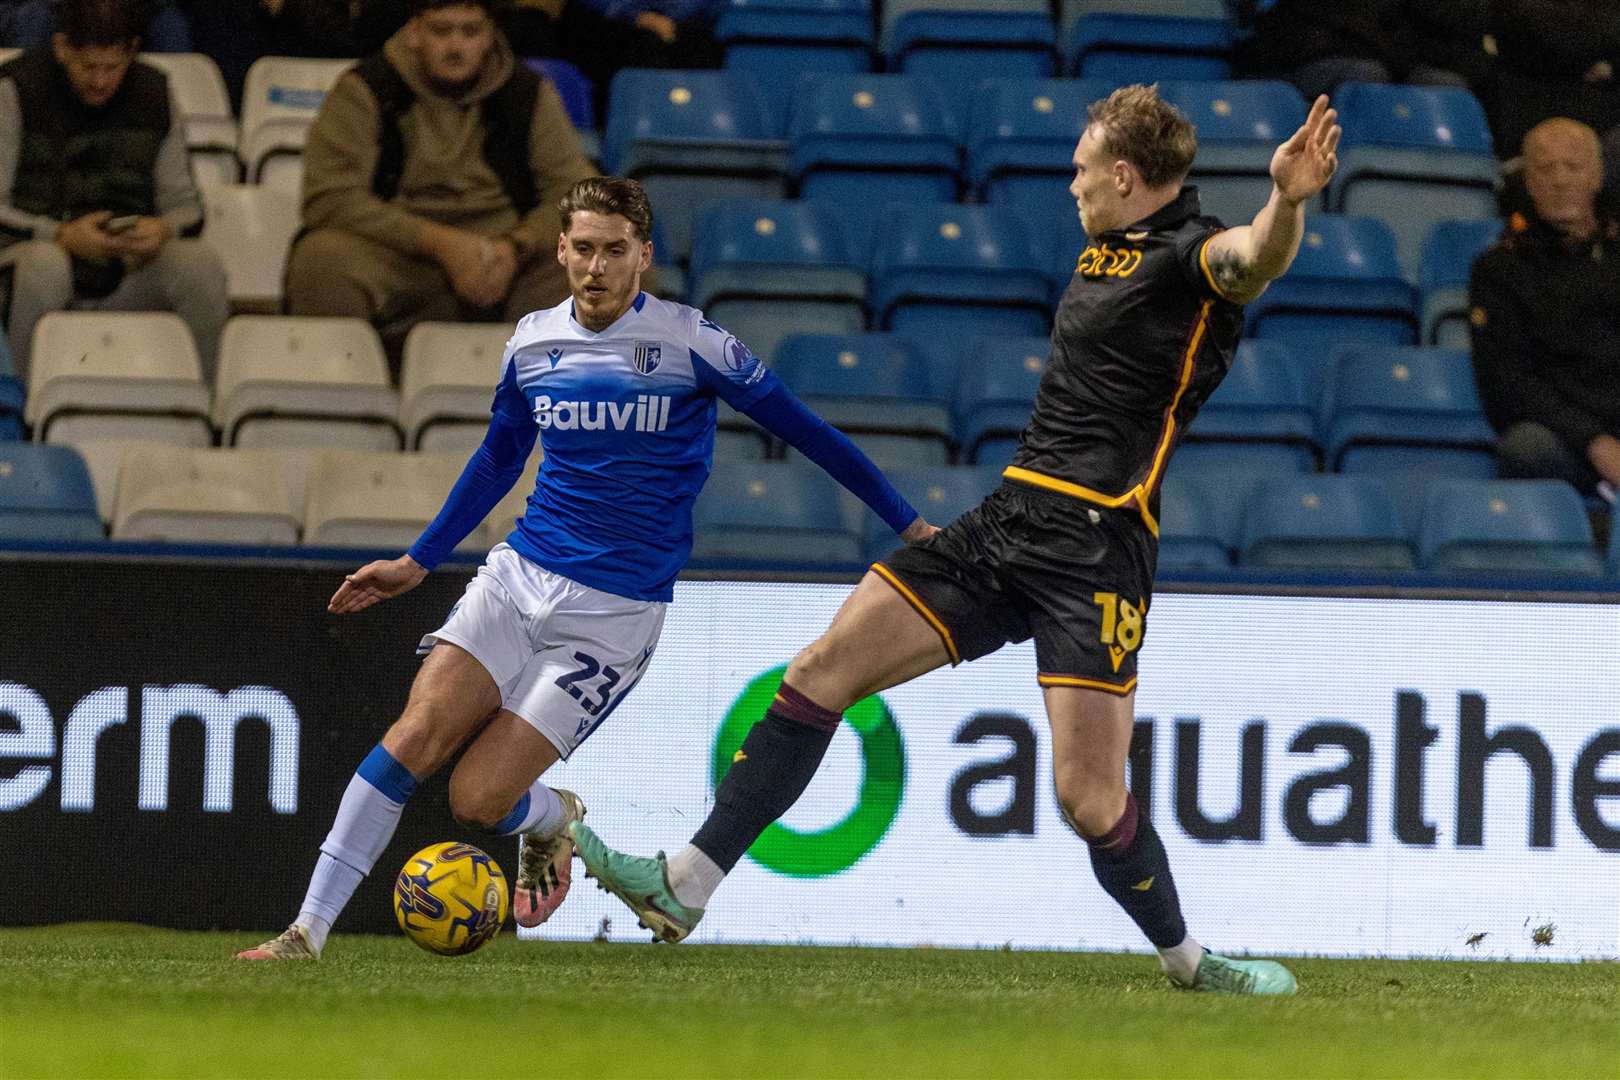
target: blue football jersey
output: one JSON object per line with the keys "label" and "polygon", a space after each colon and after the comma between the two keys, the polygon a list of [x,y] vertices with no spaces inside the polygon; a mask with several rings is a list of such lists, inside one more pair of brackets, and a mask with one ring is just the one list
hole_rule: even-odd
{"label": "blue football jersey", "polygon": [[692,507],[711,469],[718,397],[741,411],[763,398],[776,379],[742,342],[689,307],[641,293],[623,317],[597,334],[574,320],[572,300],[522,318],[507,346],[493,409],[510,419],[536,424],[544,453],[535,488],[507,543],[533,562],[593,588],[636,599],[670,601],[673,582],[692,550]]}

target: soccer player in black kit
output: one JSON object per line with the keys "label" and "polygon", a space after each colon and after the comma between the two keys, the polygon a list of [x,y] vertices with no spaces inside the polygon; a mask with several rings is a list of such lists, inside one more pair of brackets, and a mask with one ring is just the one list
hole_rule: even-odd
{"label": "soccer player in black kit", "polygon": [[1180,988],[1244,994],[1287,994],[1296,988],[1289,970],[1272,961],[1232,959],[1209,952],[1187,933],[1163,844],[1125,785],[1138,652],[1144,638],[1156,564],[1159,490],[1171,453],[1199,408],[1227,372],[1241,333],[1242,307],[1290,267],[1302,237],[1305,205],[1334,175],[1340,128],[1325,96],[1315,102],[1304,125],[1276,150],[1271,163],[1273,193],[1250,225],[1228,229],[1200,213],[1196,189],[1182,186],[1197,151],[1194,125],[1148,85],[1119,89],[1090,108],[1070,185],[1088,241],[1057,311],[1050,355],[1028,427],[1000,488],[956,522],[872,566],[822,637],[792,660],[774,703],[748,735],[718,790],[713,811],[685,849],[668,860],[620,854],[579,823],[572,832],[586,869],[664,940],[679,941],[695,926],[711,893],[762,831],[791,807],[815,773],[845,709],[868,695],[1032,637],[1051,730],[1054,780],[1063,814],[1088,845],[1096,878],[1157,947],[1164,972]]}

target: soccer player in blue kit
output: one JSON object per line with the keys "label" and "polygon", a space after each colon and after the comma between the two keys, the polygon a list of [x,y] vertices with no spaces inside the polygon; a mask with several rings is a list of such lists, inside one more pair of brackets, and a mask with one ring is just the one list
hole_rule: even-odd
{"label": "soccer player in blue kit", "polygon": [[539,779],[552,764],[567,757],[614,711],[643,675],[654,653],[676,576],[691,552],[693,504],[710,471],[718,397],[803,453],[865,502],[908,543],[935,533],[851,442],[807,409],[739,340],[691,308],[646,295],[639,284],[651,261],[651,208],[639,183],[609,176],[580,180],[562,200],[558,258],[567,271],[572,300],[522,318],[506,348],[488,432],[433,522],[404,556],[369,564],[347,577],[328,605],[333,614],[353,613],[414,588],[479,524],[517,480],[541,431],[546,452],[525,513],[505,542],[496,546],[442,626],[422,639],[426,656],[402,715],[360,765],[343,797],[296,919],[280,936],[238,955],[251,961],[318,958],[334,921],[388,844],[411,792],[467,746],[449,781],[452,813],[466,826],[520,838],[513,913],[521,926],[539,925],[566,896],[574,847],[568,829],[586,813],[580,799]]}

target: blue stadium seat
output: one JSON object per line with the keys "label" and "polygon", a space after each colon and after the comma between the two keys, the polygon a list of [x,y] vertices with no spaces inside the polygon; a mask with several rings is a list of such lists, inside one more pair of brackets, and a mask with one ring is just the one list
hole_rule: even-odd
{"label": "blue stadium seat", "polygon": [[1394,235],[1381,220],[1326,214],[1308,215],[1305,235],[1293,267],[1246,308],[1248,333],[1256,337],[1300,342],[1314,348],[1343,343],[1398,345],[1416,344],[1418,327],[1414,291],[1403,277],[1396,257]]}
{"label": "blue stadium seat", "polygon": [[641,180],[662,223],[673,261],[685,263],[691,247],[693,225],[707,203],[735,198],[773,198],[785,195],[786,146],[772,129],[760,104],[758,84],[751,74],[732,71],[674,71],[625,69],[613,78],[608,121],[603,143],[603,167],[609,172]]}
{"label": "blue stadium seat", "polygon": [[[999,469],[958,466],[939,466],[928,468],[887,469],[887,476],[893,485],[930,524],[943,527],[984,500],[1001,482]],[[890,527],[868,509],[863,508],[865,524],[865,550],[867,559],[875,561],[889,554],[901,545]]]}
{"label": "blue stadium seat", "polygon": [[1422,340],[1425,344],[1447,348],[1470,348],[1468,287],[1473,261],[1501,235],[1503,223],[1497,219],[1468,221],[1442,221],[1434,226],[1424,244],[1419,269]]}
{"label": "blue stadium seat", "polygon": [[22,384],[15,377],[9,375],[0,375],[0,441],[19,440],[25,438],[24,410],[25,394]]}
{"label": "blue stadium seat", "polygon": [[1085,126],[1088,107],[1113,89],[1106,81],[1076,79],[994,79],[979,83],[969,131],[967,172],[971,186],[987,204],[1009,207],[1027,220],[1044,222],[1062,216],[1075,217],[1075,203],[1067,188],[1074,176],[1073,153]]}
{"label": "blue stadium seat", "polygon": [[964,7],[948,6],[937,0],[927,0],[927,7],[912,6],[893,17],[887,13],[899,4],[885,4],[886,27],[884,45],[888,70],[933,77],[946,89],[953,114],[961,124],[969,117],[983,81],[994,78],[1046,78],[1055,74],[1054,27],[1043,3],[1040,11],[1019,11],[987,6]]}
{"label": "blue stadium seat", "polygon": [[790,119],[791,173],[803,198],[833,200],[858,219],[862,235],[874,230],[886,204],[954,201],[957,195],[959,158],[957,127],[947,110],[942,89],[930,78],[907,75],[819,75],[803,77],[795,90]]}
{"label": "blue stadium seat", "polygon": [[791,73],[804,72],[855,74],[872,70],[873,16],[869,0],[731,0],[721,8],[713,33],[725,49],[725,69],[751,73],[756,77],[775,131],[785,131],[791,96],[797,81]]}
{"label": "blue stadium seat", "polygon": [[1316,469],[1322,457],[1316,442],[1316,418],[1301,375],[1309,354],[1275,342],[1247,340],[1240,343],[1229,372],[1199,412],[1185,436],[1184,446],[1204,442],[1255,444],[1277,448],[1296,456],[1302,469]]}
{"label": "blue stadium seat", "polygon": [[852,251],[844,225],[833,209],[818,203],[787,200],[744,200],[711,206],[702,217],[692,258],[689,285],[690,302],[753,348],[757,356],[772,357],[781,339],[792,333],[856,333],[865,329],[866,276],[861,261]]}
{"label": "blue stadium seat", "polygon": [[825,420],[851,437],[880,467],[946,465],[950,457],[951,419],[947,403],[950,386],[936,386],[927,360],[902,336],[889,334],[831,335],[790,335],[777,348],[773,368],[792,390]]}
{"label": "blue stadium seat", "polygon": [[1064,212],[1054,217],[1042,219],[1047,246],[1046,257],[1049,277],[1052,287],[1052,306],[1056,306],[1075,276],[1079,259],[1090,243],[1080,223],[1077,209],[1071,198]]}
{"label": "blue stadium seat", "polygon": [[1065,72],[1113,81],[1115,85],[1144,81],[1227,79],[1232,72],[1229,57],[1233,42],[1232,25],[1226,20],[1105,12],[1084,14],[1074,25],[1065,49]]}
{"label": "blue stadium seat", "polygon": [[1306,107],[1295,88],[1284,81],[1182,81],[1161,83],[1160,96],[1182,110],[1197,126],[1198,150],[1188,182],[1198,186],[1202,211],[1230,225],[1248,224],[1269,199],[1272,183],[1268,169],[1277,145],[1292,134],[1306,118]]}
{"label": "blue stadium seat", "polygon": [[78,541],[103,539],[104,535],[89,471],[80,455],[69,447],[15,442],[0,443],[0,538],[16,540]]}
{"label": "blue stadium seat", "polygon": [[1407,347],[1353,350],[1340,357],[1337,373],[1323,402],[1323,422],[1330,466],[1336,471],[1351,473],[1431,472],[1465,477],[1494,469],[1497,438],[1482,412],[1467,352]]}
{"label": "blue stadium seat", "polygon": [[1398,256],[1408,279],[1416,281],[1421,247],[1436,222],[1453,219],[1486,220],[1497,216],[1496,189],[1500,174],[1483,108],[1468,89],[1347,82],[1334,95],[1344,132],[1339,149],[1340,166],[1327,191],[1328,207],[1342,214],[1382,218],[1395,230]]}
{"label": "blue stadium seat", "polygon": [[563,58],[527,58],[524,63],[551,82],[558,93],[569,119],[579,134],[589,157],[599,159],[600,145],[594,106],[595,86],[575,65]]}
{"label": "blue stadium seat", "polygon": [[1161,573],[1182,570],[1225,570],[1231,566],[1231,539],[1220,532],[1220,520],[1212,505],[1213,493],[1208,483],[1197,474],[1170,473],[1166,475],[1160,489],[1159,521],[1160,525],[1158,568]]}
{"label": "blue stadium seat", "polygon": [[1000,207],[929,204],[890,208],[883,220],[873,265],[871,305],[875,327],[914,334],[924,340],[951,341],[973,334],[1029,335],[1046,333],[1050,316],[1048,278],[1041,254],[1024,222],[1015,213]]}
{"label": "blue stadium seat", "polygon": [[694,510],[695,538],[692,558],[742,564],[788,564],[807,567],[845,567],[863,562],[859,538],[845,527],[839,509],[839,486],[815,466],[792,463],[722,463],[715,466]]}
{"label": "blue stadium seat", "polygon": [[1276,448],[1259,445],[1205,443],[1181,446],[1173,453],[1164,483],[1188,481],[1198,484],[1209,494],[1210,509],[1215,516],[1216,535],[1234,541],[1240,535],[1244,509],[1251,492],[1260,485],[1275,479],[1301,475],[1302,470],[1297,456],[1290,453],[1275,453]]}
{"label": "blue stadium seat", "polygon": [[[1049,342],[1045,337],[1034,336],[1021,338],[987,337],[967,340],[958,359],[958,371],[953,397],[956,439],[963,462],[1004,465],[1009,458],[1007,442],[1015,444],[1017,437],[1027,425],[1049,351]],[[991,443],[1002,444],[991,450]]]}
{"label": "blue stadium seat", "polygon": [[1608,548],[1608,562],[1610,574],[1620,578],[1620,515],[1611,512],[1610,527],[1610,540]]}
{"label": "blue stadium seat", "polygon": [[1253,491],[1247,503],[1240,547],[1242,565],[1254,567],[1337,570],[1394,571],[1415,569],[1416,559],[1388,489],[1379,478],[1313,474],[1267,480]]}
{"label": "blue stadium seat", "polygon": [[[1094,12],[1116,12],[1210,19],[1224,19],[1231,16],[1225,0],[1063,0],[1060,4],[1060,24],[1066,34],[1080,18]],[[1270,5],[1271,0],[1260,0],[1259,9],[1263,10]]]}
{"label": "blue stadium seat", "polygon": [[1601,574],[1602,566],[1582,500],[1573,488],[1561,481],[1543,480],[1442,481],[1430,487],[1419,541],[1424,568],[1462,573],[1491,574],[1550,574],[1588,577]]}

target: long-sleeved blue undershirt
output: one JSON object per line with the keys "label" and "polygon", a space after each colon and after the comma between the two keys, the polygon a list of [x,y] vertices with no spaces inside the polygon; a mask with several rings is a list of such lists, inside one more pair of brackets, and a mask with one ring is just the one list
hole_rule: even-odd
{"label": "long-sleeved blue undershirt", "polygon": [[[743,413],[806,456],[875,511],[897,534],[903,532],[919,515],[889,483],[882,473],[851,441],[805,406],[773,373],[767,372],[747,401],[738,402]],[[412,546],[407,554],[426,569],[434,569],[487,515],[517,480],[537,438],[537,427],[496,410],[485,438],[473,455],[435,519]],[[697,365],[700,382],[712,377],[718,397],[736,398],[735,387],[716,376],[708,376],[708,365]]]}

